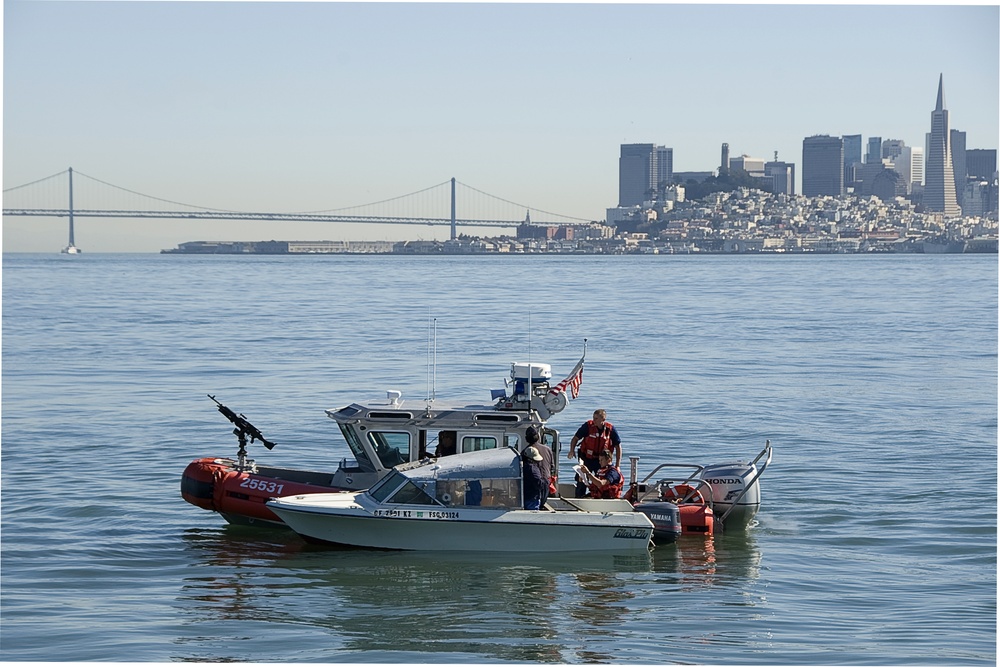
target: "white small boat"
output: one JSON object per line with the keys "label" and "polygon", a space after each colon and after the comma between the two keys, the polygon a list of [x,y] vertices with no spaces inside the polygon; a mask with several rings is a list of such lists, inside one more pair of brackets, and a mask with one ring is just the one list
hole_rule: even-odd
{"label": "white small boat", "polygon": [[652,542],[653,522],[624,499],[553,499],[540,510],[523,510],[521,457],[514,448],[503,447],[401,465],[365,492],[320,493],[272,498],[266,505],[295,531],[308,540],[355,547],[400,550],[503,552],[646,551]]}
{"label": "white small boat", "polygon": [[74,245],[71,244],[61,250],[61,254],[80,254],[82,251]]}

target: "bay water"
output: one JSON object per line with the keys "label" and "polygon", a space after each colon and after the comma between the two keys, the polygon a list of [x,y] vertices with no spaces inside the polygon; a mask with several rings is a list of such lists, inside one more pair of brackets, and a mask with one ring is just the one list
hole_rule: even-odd
{"label": "bay water", "polygon": [[[742,665],[979,665],[996,663],[998,273],[996,256],[951,255],[707,256],[309,256],[84,255],[5,254],[2,269],[2,433],[0,474],[0,655],[4,661],[737,664]],[[206,394],[245,414],[277,447],[250,446],[257,463],[332,470],[349,452],[325,410],[396,390],[419,405],[429,396],[487,403],[517,361],[549,362],[557,379],[572,370],[587,341],[587,358],[580,395],[549,423],[567,437],[600,406],[621,432],[626,456],[639,455],[640,475],[667,460],[705,464],[753,457],[769,439],[776,454],[764,478],[758,524],[746,532],[684,539],[640,557],[400,553],[311,547],[289,531],[229,526],[217,515],[186,504],[179,495],[180,473],[194,457],[235,455],[237,440]]]}

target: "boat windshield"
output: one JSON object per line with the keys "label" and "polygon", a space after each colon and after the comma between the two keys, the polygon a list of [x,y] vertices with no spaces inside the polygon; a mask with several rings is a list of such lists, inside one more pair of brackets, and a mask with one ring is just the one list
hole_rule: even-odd
{"label": "boat windshield", "polygon": [[396,504],[409,504],[432,505],[439,504],[427,492],[419,487],[412,481],[408,481],[385,502]]}
{"label": "boat windshield", "polygon": [[367,493],[372,497],[379,502],[383,502],[393,491],[395,491],[406,478],[397,471],[393,470],[369,489]]}

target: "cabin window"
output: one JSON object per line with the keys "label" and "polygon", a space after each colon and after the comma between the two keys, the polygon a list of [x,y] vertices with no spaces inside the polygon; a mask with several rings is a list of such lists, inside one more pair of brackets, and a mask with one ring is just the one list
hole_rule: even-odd
{"label": "cabin window", "polygon": [[397,504],[407,504],[436,505],[437,503],[434,498],[429,495],[412,481],[408,481],[386,502]]}
{"label": "cabin window", "polygon": [[438,480],[435,491],[435,497],[438,502],[447,506],[486,507],[498,507],[521,508],[521,489],[520,480],[514,479],[485,479],[483,480]]}
{"label": "cabin window", "polygon": [[384,467],[389,468],[410,461],[410,432],[369,431],[368,437],[375,450],[377,456]]}
{"label": "cabin window", "polygon": [[483,491],[482,506],[487,507],[500,507],[521,509],[522,505],[521,494],[521,479],[488,479],[482,481]]}
{"label": "cabin window", "polygon": [[345,439],[360,468],[364,471],[371,472],[375,472],[376,468],[365,451],[362,442],[352,427],[345,424],[338,424]]}
{"label": "cabin window", "polygon": [[487,437],[481,436],[464,436],[462,439],[462,453],[466,452],[479,451],[489,449],[495,449],[497,446],[497,439],[491,436]]}

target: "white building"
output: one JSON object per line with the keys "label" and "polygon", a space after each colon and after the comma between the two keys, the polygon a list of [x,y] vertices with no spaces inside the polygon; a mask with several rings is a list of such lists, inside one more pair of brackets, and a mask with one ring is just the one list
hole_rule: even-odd
{"label": "white building", "polygon": [[738,157],[730,158],[730,169],[740,169],[747,172],[751,177],[765,177],[765,160],[751,157],[744,154]]}

